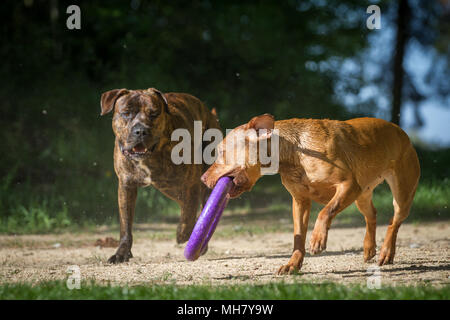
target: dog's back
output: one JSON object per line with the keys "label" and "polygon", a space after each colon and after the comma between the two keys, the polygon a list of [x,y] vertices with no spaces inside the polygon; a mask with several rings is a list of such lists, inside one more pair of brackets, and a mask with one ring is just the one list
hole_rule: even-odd
{"label": "dog's back", "polygon": [[194,121],[202,121],[202,129],[204,130],[212,128],[216,128],[220,130],[220,126],[214,110],[214,112],[212,112],[206,107],[204,103],[197,98],[187,93],[166,93],[165,96],[167,99],[169,107],[169,112],[177,118],[175,126],[192,130],[193,128]]}
{"label": "dog's back", "polygon": [[275,128],[279,129],[282,137],[291,141],[301,152],[306,157],[310,156],[327,161],[332,166],[338,166],[353,173],[360,186],[369,186],[376,185],[383,181],[388,175],[392,175],[394,169],[405,162],[406,157],[414,176],[418,177],[420,169],[416,153],[406,133],[398,126],[385,120],[374,118],[356,118],[346,121],[311,119],[294,119],[275,121]]}

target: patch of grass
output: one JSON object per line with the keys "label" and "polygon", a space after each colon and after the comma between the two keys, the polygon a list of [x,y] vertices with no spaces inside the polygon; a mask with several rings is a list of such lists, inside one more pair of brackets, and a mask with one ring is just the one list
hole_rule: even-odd
{"label": "patch of grass", "polygon": [[71,225],[71,221],[68,216],[67,207],[63,207],[63,209],[53,214],[51,214],[45,202],[42,204],[30,205],[28,208],[21,205],[16,208],[16,212],[8,217],[4,218],[0,227],[0,232],[21,234],[26,233],[36,233],[55,232],[59,230],[67,228]]}
{"label": "patch of grass", "polygon": [[365,300],[380,299],[398,300],[402,299],[450,299],[450,286],[439,287],[425,286],[383,287],[379,289],[372,289],[359,285],[345,285],[329,283],[316,284],[299,282],[291,284],[282,283],[271,283],[263,285],[241,285],[221,286],[199,285],[192,286],[158,285],[121,287],[108,285],[104,286],[82,282],[81,289],[68,290],[65,281],[57,281],[53,282],[44,282],[36,285],[26,284],[6,284],[0,285],[0,299],[4,300],[15,299],[113,299],[194,299],[228,299],[232,300],[237,299],[265,299],[274,300],[278,299],[293,300],[348,299],[361,299]]}
{"label": "patch of grass", "polygon": [[[291,231],[291,201],[290,196],[281,185],[277,189],[271,184],[267,190],[263,178],[260,186],[255,186],[255,190],[243,195],[241,199],[232,200],[226,210],[221,225],[219,234],[225,236],[233,236],[237,234],[257,234],[269,232]],[[73,217],[74,204],[70,206],[63,203],[50,204],[46,201],[39,202],[35,201],[27,206],[19,204],[14,209],[10,209],[10,214],[1,219],[0,233],[18,234],[35,233],[52,233],[70,230],[75,232],[82,231],[97,231],[96,217],[85,216],[82,218],[78,216]],[[445,220],[450,219],[450,179],[444,179],[438,183],[426,182],[419,184],[410,215],[406,221],[408,223]],[[160,193],[153,189],[143,189],[140,193],[136,211],[136,223],[155,222],[164,222],[174,223],[178,221],[179,209],[175,203],[169,204],[170,200],[162,200]],[[392,195],[387,184],[382,184],[374,192],[373,201],[378,213],[377,220],[380,225],[388,223],[393,214]],[[364,218],[353,203],[337,216],[332,226],[355,226],[364,225]],[[118,229],[118,211],[111,211],[111,217],[103,223],[110,228]],[[165,239],[174,237],[171,229],[169,233],[153,232],[150,236],[154,238]],[[314,222],[318,213],[323,206],[313,202],[310,223]],[[254,220],[261,220],[259,224],[250,224]]]}

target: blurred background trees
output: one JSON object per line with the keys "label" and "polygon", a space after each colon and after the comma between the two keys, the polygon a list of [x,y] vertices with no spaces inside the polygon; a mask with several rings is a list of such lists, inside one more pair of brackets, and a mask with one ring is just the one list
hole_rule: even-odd
{"label": "blurred background trees", "polygon": [[[110,117],[99,118],[101,92],[115,88],[142,88],[155,87],[165,92],[189,92],[217,109],[223,128],[231,128],[258,114],[270,112],[277,118],[302,117],[345,119],[361,115],[377,116],[389,100],[386,119],[400,122],[401,108],[405,103],[415,104],[417,123],[423,122],[419,110],[420,102],[431,96],[448,104],[449,82],[448,56],[449,50],[449,5],[447,1],[400,0],[396,1],[329,0],[291,1],[152,1],[148,0],[81,2],[81,30],[67,30],[66,25],[66,9],[74,1],[58,0],[3,1],[0,11],[2,16],[0,58],[2,116],[0,120],[3,151],[1,159],[2,193],[0,197],[0,217],[11,217],[36,205],[82,220],[116,221],[116,180],[112,166],[113,135],[110,126]],[[403,59],[415,45],[427,50],[434,61],[426,72],[427,91],[417,84],[415,73],[406,66]],[[373,56],[381,33],[366,28],[366,8],[371,4],[380,5],[382,14],[382,27],[391,30],[383,54]],[[138,205],[163,213],[168,205],[155,190],[145,189],[146,196]],[[368,87],[373,94],[362,94]]]}

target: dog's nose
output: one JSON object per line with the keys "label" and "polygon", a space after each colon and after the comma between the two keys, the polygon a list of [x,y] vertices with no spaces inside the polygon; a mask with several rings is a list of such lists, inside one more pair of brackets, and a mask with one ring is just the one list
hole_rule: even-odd
{"label": "dog's nose", "polygon": [[135,137],[145,137],[149,132],[148,128],[140,124],[137,124],[132,128],[132,132]]}

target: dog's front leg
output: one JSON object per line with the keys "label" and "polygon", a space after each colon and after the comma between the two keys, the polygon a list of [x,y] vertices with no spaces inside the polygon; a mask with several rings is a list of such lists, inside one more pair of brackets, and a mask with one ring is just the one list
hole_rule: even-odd
{"label": "dog's front leg", "polygon": [[120,241],[119,246],[115,254],[109,258],[108,263],[116,263],[127,262],[132,256],[131,250],[132,244],[132,227],[134,215],[136,201],[137,195],[137,186],[133,185],[128,185],[123,183],[119,181],[118,196],[119,209],[120,219]]}
{"label": "dog's front leg", "polygon": [[177,228],[176,236],[176,240],[178,244],[188,241],[196,222],[197,210],[198,210],[202,195],[201,188],[200,186],[187,186],[183,192],[182,201],[180,204],[181,208],[181,212],[180,221]]}
{"label": "dog's front leg", "polygon": [[301,268],[305,254],[305,243],[307,231],[310,212],[311,206],[311,200],[306,198],[299,198],[301,197],[294,198],[294,195],[292,198],[293,221],[294,225],[294,249],[291,257],[288,264],[281,266],[278,271],[278,274],[291,274],[297,272]]}

